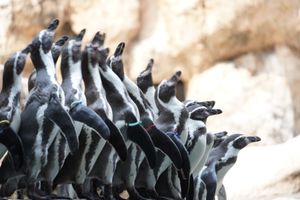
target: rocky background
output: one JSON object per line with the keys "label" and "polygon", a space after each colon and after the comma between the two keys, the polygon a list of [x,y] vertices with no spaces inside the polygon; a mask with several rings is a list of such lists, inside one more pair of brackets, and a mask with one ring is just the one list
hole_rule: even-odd
{"label": "rocky background", "polygon": [[[223,109],[222,115],[209,119],[208,126],[209,131],[223,131],[247,133],[260,136],[263,140],[259,145],[247,148],[241,152],[237,164],[227,176],[225,182],[229,199],[278,199],[299,199],[300,183],[300,107],[300,0],[233,0],[229,1],[219,0],[112,0],[108,1],[102,0],[0,0],[0,63],[4,63],[9,54],[25,47],[36,33],[47,25],[52,18],[59,18],[60,24],[57,36],[65,34],[72,35],[87,27],[86,41],[90,40],[96,31],[107,32],[107,45],[113,50],[120,41],[126,42],[126,60],[127,72],[133,80],[145,67],[150,58],[155,58],[154,76],[157,83],[179,69],[183,71],[182,92],[187,99],[216,100],[216,107]],[[32,71],[29,59],[24,76],[24,92],[26,95],[26,77]]]}

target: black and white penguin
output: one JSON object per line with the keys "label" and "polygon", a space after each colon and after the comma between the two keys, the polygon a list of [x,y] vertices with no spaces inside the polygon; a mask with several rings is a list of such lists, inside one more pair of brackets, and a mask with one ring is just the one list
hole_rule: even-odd
{"label": "black and white penguin", "polygon": [[35,198],[43,198],[41,195],[37,194],[35,185],[42,169],[47,163],[47,156],[49,148],[57,134],[61,131],[68,142],[71,152],[74,153],[79,148],[78,140],[72,119],[64,107],[65,101],[64,94],[56,79],[55,70],[55,66],[51,51],[54,33],[54,32],[60,22],[56,19],[51,22],[47,28],[43,30],[33,39],[32,44],[31,58],[37,73],[34,87],[31,92],[21,116],[21,124],[19,132],[20,137],[23,143],[26,163],[25,168],[25,172],[28,185],[28,196]]}
{"label": "black and white penguin", "polygon": [[[191,103],[187,101],[184,102],[185,106],[189,113],[189,116],[186,122],[185,126],[188,133],[188,137],[185,145],[187,150],[189,154],[189,158],[191,169],[192,174],[198,164],[201,160],[204,154],[206,146],[206,140],[207,134],[206,122],[208,117],[222,113],[221,109],[214,109],[209,102],[200,103],[202,102],[196,103]],[[161,187],[166,183],[160,183],[158,187],[163,194],[166,196],[177,198],[179,193],[189,193],[189,190],[193,191],[193,185],[191,180],[191,184],[188,189],[185,185],[178,185],[179,181],[175,179],[179,178],[178,177],[175,172],[169,172],[174,169],[174,168],[168,168],[168,172],[165,172],[169,183],[167,186]],[[194,179],[191,175],[190,179]],[[166,187],[170,187],[167,190]],[[169,191],[169,195],[167,192],[165,191]]]}
{"label": "black and white penguin", "polygon": [[[159,129],[168,134],[170,138],[174,141],[180,151],[183,160],[183,164],[181,172],[183,172],[186,182],[188,178],[190,173],[190,166],[189,161],[188,154],[181,139],[187,138],[183,133],[185,122],[188,116],[188,113],[184,106],[176,97],[176,85],[179,79],[181,72],[176,72],[169,80],[165,80],[160,83],[156,91],[155,97],[157,106],[159,110],[160,114],[154,123],[156,124]],[[156,191],[155,186],[161,174],[169,168],[172,164],[171,160],[163,154],[158,153],[158,161],[155,167],[153,172],[147,175],[147,179],[142,179],[143,173],[138,177],[137,182],[139,186],[144,188],[148,191]]]}
{"label": "black and white penguin", "polygon": [[[143,125],[147,131],[150,135],[156,147],[159,149],[169,157],[177,169],[182,169],[182,158],[179,150],[175,143],[170,139],[170,137],[158,129],[157,128],[154,123],[154,115],[150,104],[146,98],[143,93],[134,82],[129,79],[124,73],[123,65],[121,64],[114,67],[113,70],[119,77],[123,82],[131,98],[138,107]],[[141,177],[150,173],[150,169],[146,162],[143,162],[140,169]],[[145,191],[154,198],[158,198],[157,194],[152,191]],[[146,68],[153,65],[153,60],[152,59]],[[137,185],[138,189],[138,181],[136,181]]]}
{"label": "black and white penguin", "polygon": [[124,136],[128,150],[128,159],[124,162],[118,162],[117,168],[114,174],[114,179],[113,181],[115,186],[123,185],[125,184],[131,199],[143,199],[143,197],[139,195],[135,188],[134,183],[138,168],[145,155],[151,168],[155,167],[156,159],[156,153],[154,145],[149,135],[141,124],[139,112],[137,107],[130,97],[123,83],[117,75],[113,72],[112,68],[116,65],[122,64],[122,55],[125,45],[124,43],[120,43],[114,53],[114,55],[109,58],[106,65],[100,65],[99,71],[101,75],[107,98],[108,99],[113,111],[113,120]]}
{"label": "black and white penguin", "polygon": [[159,110],[158,109],[155,100],[155,94],[156,90],[153,83],[152,73],[152,69],[154,64],[154,59],[150,59],[145,70],[142,71],[138,76],[136,81],[137,83],[137,85],[141,90],[150,104],[151,106],[152,111],[154,119],[156,120],[158,117]]}
{"label": "black and white penguin", "polygon": [[[61,85],[64,91],[66,98],[66,106],[68,107],[70,115],[74,121],[75,129],[78,137],[82,129],[83,125],[85,125],[94,130],[92,133],[94,134],[98,134],[105,140],[109,139],[110,134],[109,129],[101,118],[90,108],[86,106],[86,98],[83,92],[82,86],[81,84],[82,80],[81,65],[81,41],[86,30],[82,30],[74,39],[70,40],[64,49],[62,54],[61,71],[63,81]],[[63,136],[57,135],[55,141],[52,145],[49,154],[51,161],[47,165],[44,170],[45,178],[48,183],[48,193],[51,193],[52,184],[51,184],[54,179],[63,165],[67,155],[69,154],[69,150],[67,146],[66,141]]]}
{"label": "black and white penguin", "polygon": [[186,143],[186,147],[189,153],[189,155],[191,166],[191,174],[194,171],[201,159],[204,154],[206,146],[206,135],[207,131],[206,124],[207,118],[210,116],[221,114],[223,112],[219,109],[214,109],[213,107],[214,103],[209,103],[209,101],[201,103],[202,102],[194,103],[193,104],[189,101],[184,102],[184,103],[189,113],[189,116],[186,123],[186,127],[188,130],[188,138]]}
{"label": "black and white penguin", "polygon": [[[200,188],[195,188],[195,198],[198,199],[214,200],[216,195],[218,194],[222,186],[223,179],[226,174],[236,162],[239,151],[251,143],[260,141],[261,139],[256,136],[249,136],[241,134],[233,134],[228,136],[215,148],[213,148],[209,155],[208,159],[203,169],[198,176],[195,184],[197,184],[201,181],[203,181]],[[201,192],[196,191],[200,190]],[[205,186],[205,188],[202,187]]]}
{"label": "black and white penguin", "polygon": [[[122,62],[118,65],[114,65],[112,69],[118,76],[124,84],[127,90],[129,95],[138,108],[140,114],[140,118],[142,122],[144,127],[149,134],[155,146],[164,153],[170,158],[177,169],[181,169],[182,165],[182,160],[181,155],[177,147],[173,141],[164,133],[157,128],[154,123],[154,115],[150,104],[143,93],[135,83],[131,80],[128,77],[124,72],[124,67]],[[147,64],[150,65],[151,63]]]}
{"label": "black and white penguin", "polygon": [[[54,181],[57,183],[65,183],[72,182],[78,195],[81,198],[91,198],[92,194],[86,193],[83,189],[84,181],[89,177],[87,177],[91,172],[96,162],[106,143],[106,138],[120,154],[121,159],[125,160],[127,155],[127,151],[124,140],[120,132],[119,131],[110,120],[112,116],[111,108],[106,99],[104,91],[102,87],[101,79],[98,68],[98,62],[99,58],[98,49],[102,43],[101,41],[103,36],[97,33],[91,43],[87,44],[82,54],[81,69],[82,76],[85,84],[85,93],[88,107],[98,116],[94,120],[101,118],[108,130],[110,134],[109,136],[100,137],[90,128],[84,125],[79,137],[80,147],[76,155],[68,156],[62,169]],[[76,167],[70,170],[74,164],[76,162]],[[76,91],[77,95],[81,91]],[[102,165],[107,164],[102,162]]]}
{"label": "black and white penguin", "polygon": [[[23,50],[15,53],[5,62],[4,66],[2,82],[2,89],[0,95],[0,143],[4,145],[12,158],[15,169],[18,170],[22,165],[24,160],[23,155],[23,146],[21,141],[17,133],[18,133],[21,121],[20,97],[22,85],[22,72],[26,63],[26,58],[27,54],[32,50],[30,45]],[[1,156],[5,153],[3,151]],[[5,150],[5,148],[2,149]]]}
{"label": "black and white penguin", "polygon": [[[52,56],[55,65],[57,62],[59,57],[63,46],[68,39],[68,36],[63,36],[57,40],[52,46],[51,50]],[[28,78],[28,92],[30,92],[32,88],[34,88],[36,77],[36,71],[34,68]]]}

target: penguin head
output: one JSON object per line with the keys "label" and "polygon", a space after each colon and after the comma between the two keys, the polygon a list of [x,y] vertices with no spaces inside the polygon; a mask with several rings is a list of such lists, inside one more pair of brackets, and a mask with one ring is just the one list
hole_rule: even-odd
{"label": "penguin head", "polygon": [[11,73],[15,74],[16,75],[20,75],[24,68],[26,61],[27,54],[31,52],[32,48],[31,44],[29,45],[21,51],[19,51],[11,55],[7,61],[5,62],[4,67],[4,71],[12,71]]}
{"label": "penguin head", "polygon": [[98,66],[99,56],[98,49],[101,42],[101,37],[102,37],[100,33],[98,32],[97,32],[91,42],[87,44],[85,48],[83,53],[87,55],[88,57],[88,62],[93,65],[91,66],[94,67]]}
{"label": "penguin head", "polygon": [[227,150],[226,155],[227,153],[229,157],[230,155],[228,154],[233,154],[230,156],[236,156],[239,150],[240,150],[247,146],[248,144],[260,141],[261,140],[259,137],[255,136],[249,136],[241,134],[233,134],[228,136],[221,142],[220,147],[226,148]]}
{"label": "penguin head", "polygon": [[56,63],[58,59],[61,52],[63,46],[66,42],[68,40],[68,36],[63,36],[55,42],[52,46],[52,47],[51,51],[54,62],[55,63]]}
{"label": "penguin head", "polygon": [[213,108],[215,104],[215,101],[204,101],[200,102],[195,100],[186,100],[182,103],[184,103],[185,107],[187,107],[187,108],[191,106],[203,106],[209,108]]}
{"label": "penguin head", "polygon": [[158,97],[161,101],[165,103],[169,102],[171,98],[176,96],[176,86],[179,80],[180,80],[181,72],[182,71],[178,71],[168,80],[163,80],[159,85],[157,89]]}
{"label": "penguin head", "polygon": [[64,60],[68,61],[68,60],[70,57],[73,63],[77,63],[81,58],[81,43],[86,31],[86,29],[84,29],[80,31],[80,33],[70,40],[67,44],[63,50],[62,55]]}
{"label": "penguin head", "polygon": [[125,45],[125,44],[126,43],[123,42],[119,43],[113,55],[108,59],[107,64],[114,72],[123,82],[124,79],[124,67],[122,57],[124,51]]}
{"label": "penguin head", "polygon": [[218,109],[213,109],[213,108],[209,106],[207,107],[200,104],[193,104],[195,105],[191,105],[187,107],[186,107],[189,113],[189,117],[194,120],[199,120],[204,122],[205,124],[209,116],[217,115],[222,113],[222,110]]}
{"label": "penguin head", "polygon": [[153,66],[154,62],[154,59],[151,58],[148,63],[146,69],[141,72],[137,78],[137,83],[138,87],[142,90],[143,93],[147,93],[146,92],[148,88],[153,86],[152,71]]}
{"label": "penguin head", "polygon": [[51,21],[51,22],[46,29],[43,30],[39,32],[39,34],[32,40],[33,51],[37,51],[41,48],[46,55],[50,50],[51,50],[54,36],[54,32],[58,26],[59,22],[58,18]]}
{"label": "penguin head", "polygon": [[4,89],[13,84],[13,81],[20,77],[21,74],[25,66],[26,62],[26,58],[29,52],[30,53],[32,51],[32,47],[31,44],[29,45],[21,51],[19,51],[11,55],[7,60],[4,65],[3,78],[3,83],[2,88]]}

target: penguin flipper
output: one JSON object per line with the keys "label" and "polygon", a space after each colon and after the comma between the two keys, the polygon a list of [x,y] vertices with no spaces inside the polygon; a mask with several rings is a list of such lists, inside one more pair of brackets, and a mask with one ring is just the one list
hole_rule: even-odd
{"label": "penguin flipper", "polygon": [[189,155],[185,147],[181,142],[179,138],[175,135],[173,134],[169,134],[169,136],[173,141],[176,145],[180,152],[182,159],[183,167],[182,165],[181,172],[182,174],[184,179],[189,179],[190,173],[190,166]]}
{"label": "penguin flipper", "polygon": [[90,108],[80,103],[78,103],[78,104],[72,107],[69,112],[73,120],[81,122],[85,124],[96,131],[102,138],[106,140],[110,137],[110,133],[109,129],[101,117],[94,111]]}
{"label": "penguin flipper", "polygon": [[24,157],[23,156],[24,154],[23,149],[23,145],[19,136],[13,131],[9,125],[10,124],[1,124],[0,129],[0,143],[2,143],[7,149],[10,154],[11,157],[16,170],[20,169],[24,161]]}
{"label": "penguin flipper", "polygon": [[154,145],[150,137],[148,132],[139,124],[136,125],[127,127],[127,133],[128,139],[139,145],[139,146],[145,154],[149,164],[149,165],[152,170],[155,166],[156,162],[156,153]]}
{"label": "penguin flipper", "polygon": [[195,190],[194,185],[194,180],[193,175],[190,175],[189,182],[189,186],[186,198],[186,200],[194,200],[194,188]]}
{"label": "penguin flipper", "polygon": [[201,178],[205,184],[207,193],[206,194],[206,199],[209,200],[214,200],[215,198],[216,191],[217,187],[217,176],[215,172],[215,165],[211,165],[213,166],[208,166],[208,168],[207,168],[202,172],[201,177]]}
{"label": "penguin flipper", "polygon": [[147,130],[155,146],[158,148],[170,158],[174,165],[177,169],[181,169],[183,165],[181,154],[177,146],[170,137],[161,131],[154,125],[151,129]]}
{"label": "penguin flipper", "polygon": [[47,109],[45,111],[45,117],[52,121],[54,123],[59,127],[67,141],[70,151],[71,154],[74,155],[76,151],[77,151],[79,147],[79,143],[77,135],[74,126],[73,122],[70,116],[65,110],[59,101],[57,95],[55,94],[51,94],[48,105]]}
{"label": "penguin flipper", "polygon": [[124,138],[119,130],[112,121],[107,118],[105,118],[104,121],[109,129],[110,131],[110,136],[108,140],[109,142],[114,148],[122,161],[125,161],[127,158],[127,149]]}

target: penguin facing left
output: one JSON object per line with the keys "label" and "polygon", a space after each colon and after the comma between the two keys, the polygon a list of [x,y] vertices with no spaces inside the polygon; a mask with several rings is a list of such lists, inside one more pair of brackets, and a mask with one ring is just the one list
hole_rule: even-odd
{"label": "penguin facing left", "polygon": [[21,121],[20,95],[22,86],[21,84],[22,74],[26,61],[26,55],[32,50],[30,45],[24,49],[14,54],[6,61],[4,65],[2,89],[0,95],[0,143],[4,145],[7,149],[9,153],[12,158],[15,169],[18,170],[22,166],[24,158],[23,157],[23,146],[21,141],[17,133],[18,133]]}
{"label": "penguin facing left", "polygon": [[32,43],[31,59],[36,70],[36,78],[34,87],[31,92],[21,116],[21,123],[19,135],[23,143],[26,160],[25,172],[28,185],[28,196],[34,198],[46,198],[38,194],[35,186],[42,168],[47,164],[47,158],[48,150],[54,139],[60,131],[65,136],[72,154],[78,149],[78,140],[72,119],[65,109],[64,105],[65,101],[64,93],[56,79],[55,66],[51,51],[53,40],[54,32],[60,22],[56,19],[51,22],[47,28],[43,30],[33,39]]}
{"label": "penguin facing left", "polygon": [[[205,184],[205,188],[202,194],[206,194],[206,198],[202,195],[200,199],[213,200],[215,199],[215,195],[217,195],[222,186],[223,179],[226,174],[236,162],[239,151],[251,143],[258,142],[262,139],[256,136],[249,136],[241,134],[232,134],[228,136],[215,148],[210,152],[208,159],[204,168],[199,175],[204,183]],[[195,188],[195,190],[199,189],[203,190],[203,188]],[[201,194],[200,191],[196,193]],[[198,198],[200,197],[195,197]]]}

